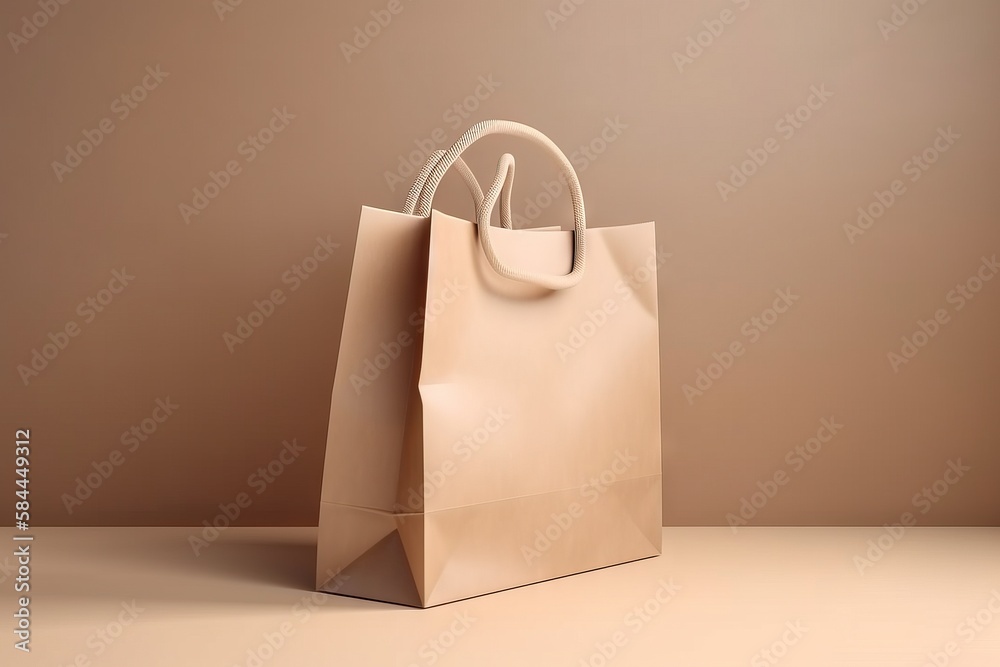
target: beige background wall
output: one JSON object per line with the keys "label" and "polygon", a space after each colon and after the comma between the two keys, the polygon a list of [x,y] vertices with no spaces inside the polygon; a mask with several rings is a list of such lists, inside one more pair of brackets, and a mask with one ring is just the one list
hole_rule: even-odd
{"label": "beige background wall", "polygon": [[[406,185],[390,188],[385,175],[420,144],[449,143],[476,120],[505,117],[535,125],[576,156],[592,226],[655,220],[667,261],[659,274],[666,524],[724,524],[745,498],[761,506],[749,524],[883,524],[909,511],[923,524],[1000,524],[1000,352],[1000,280],[981,262],[999,252],[998,204],[1000,4],[986,0],[899,2],[895,29],[891,0],[612,2],[559,2],[400,2],[391,20],[367,46],[345,55],[344,46],[387,2],[178,3],[70,2],[32,31],[36,2],[13,0],[0,7],[0,26],[8,36],[0,50],[3,98],[0,212],[0,294],[3,317],[2,433],[31,428],[33,521],[40,524],[199,524],[246,490],[253,501],[237,523],[310,525],[316,522],[327,414],[360,205],[400,208]],[[570,224],[568,197],[544,198],[549,163],[525,144],[488,140],[475,147],[470,163],[483,178],[504,149],[518,155],[517,212],[528,217],[527,197],[544,204],[537,224]],[[277,288],[285,300],[245,342],[227,345],[223,335]],[[942,323],[911,360],[893,365],[888,356],[937,312]],[[198,215],[180,211],[228,163],[234,175]],[[36,376],[19,373],[51,335],[66,346]],[[251,477],[293,440],[303,448],[276,478]],[[456,178],[450,178],[437,206],[460,215],[472,207]],[[794,452],[816,434],[825,418],[842,425],[810,460]],[[68,512],[65,499],[96,467],[112,473]],[[718,187],[749,154],[764,164],[730,192]],[[846,230],[862,207],[877,209],[895,188],[893,204],[866,229]],[[65,146],[90,141],[83,132],[102,141],[69,172]],[[261,151],[245,140],[269,125],[278,131]],[[941,151],[924,172],[911,159],[936,143]],[[735,343],[742,352],[727,369],[709,366]],[[768,313],[782,289],[792,306]],[[954,290],[971,279],[972,299]]]}

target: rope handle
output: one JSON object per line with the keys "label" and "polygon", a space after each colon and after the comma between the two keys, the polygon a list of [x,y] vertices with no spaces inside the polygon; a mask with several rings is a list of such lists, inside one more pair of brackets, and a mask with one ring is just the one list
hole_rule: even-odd
{"label": "rope handle", "polygon": [[585,269],[586,221],[582,192],[578,177],[570,161],[552,140],[532,127],[512,121],[493,120],[477,123],[458,139],[454,145],[442,154],[439,150],[430,157],[407,196],[407,212],[429,217],[434,194],[445,174],[455,163],[468,182],[465,172],[469,169],[460,158],[461,154],[474,143],[485,136],[500,134],[525,138],[544,148],[559,164],[571,195],[574,218],[574,248],[572,269],[569,273],[560,275],[542,274],[511,267],[496,254],[490,235],[490,221],[492,210],[501,194],[508,202],[513,185],[514,159],[510,154],[504,154],[499,161],[494,179],[477,208],[478,237],[486,258],[497,273],[507,278],[555,290],[574,286],[581,280]]}
{"label": "rope handle", "polygon": [[[419,195],[425,186],[428,176],[444,154],[445,150],[437,150],[432,152],[416,177],[408,193],[403,212],[413,216]],[[455,167],[465,182],[473,197],[476,209],[477,221],[481,213],[484,197],[481,187],[473,172],[465,161],[460,156],[455,163]],[[513,229],[511,199],[513,180],[509,187],[504,188],[500,202],[501,226],[507,229]]]}

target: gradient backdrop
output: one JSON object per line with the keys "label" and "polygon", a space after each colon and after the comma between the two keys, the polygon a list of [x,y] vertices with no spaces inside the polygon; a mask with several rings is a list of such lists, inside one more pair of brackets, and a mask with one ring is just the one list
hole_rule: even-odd
{"label": "gradient backdrop", "polygon": [[[665,519],[666,524],[883,524],[911,511],[921,525],[1000,525],[1000,286],[998,204],[1000,4],[987,0],[796,0],[419,2],[415,0],[143,3],[10,0],[1,7],[2,159],[0,166],[1,432],[31,428],[33,523],[54,525],[198,525],[246,490],[254,500],[235,521],[243,525],[312,525],[316,523],[329,404],[360,206],[401,208],[413,161],[449,144],[478,119],[507,118],[536,126],[565,148],[580,172],[592,227],[655,220],[665,261],[659,273]],[[525,143],[491,139],[476,145],[468,159],[483,181],[507,149],[518,157],[515,205],[519,225],[571,224],[569,197],[556,191],[549,161]],[[452,174],[436,205],[458,216],[472,213],[471,199]]]}

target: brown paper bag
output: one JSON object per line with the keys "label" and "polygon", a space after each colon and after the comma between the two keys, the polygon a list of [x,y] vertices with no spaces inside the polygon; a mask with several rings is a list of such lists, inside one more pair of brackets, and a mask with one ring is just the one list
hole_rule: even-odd
{"label": "brown paper bag", "polygon": [[[569,161],[548,138],[529,127],[507,121],[490,121],[473,126],[449,151],[432,156],[409,194],[406,213],[362,208],[332,401],[319,522],[317,588],[339,594],[426,607],[659,554],[661,545],[661,482],[656,267],[662,262],[655,245],[654,223],[587,229],[578,179]],[[487,133],[525,137],[546,148],[559,162],[573,201],[575,231],[510,230],[509,200],[514,168],[512,156],[502,156],[492,187],[483,195],[459,155]],[[430,210],[433,193],[445,172],[456,162],[477,200],[475,223]],[[489,216],[500,195],[504,228],[489,227]]]}

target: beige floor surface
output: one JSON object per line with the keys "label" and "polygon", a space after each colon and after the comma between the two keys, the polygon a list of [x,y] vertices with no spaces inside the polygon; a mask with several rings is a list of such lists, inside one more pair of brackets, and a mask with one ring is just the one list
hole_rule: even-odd
{"label": "beige floor surface", "polygon": [[[250,667],[331,665],[392,667],[577,666],[852,665],[1000,667],[1000,528],[908,528],[897,540],[880,528],[753,528],[733,532],[727,528],[664,528],[664,556],[425,610],[312,593],[315,529],[230,528],[195,556],[185,528],[50,528],[33,530],[31,573],[32,653],[14,651],[9,629],[0,665],[135,667],[219,665]],[[13,630],[15,572],[10,554],[0,563],[6,624]]]}

